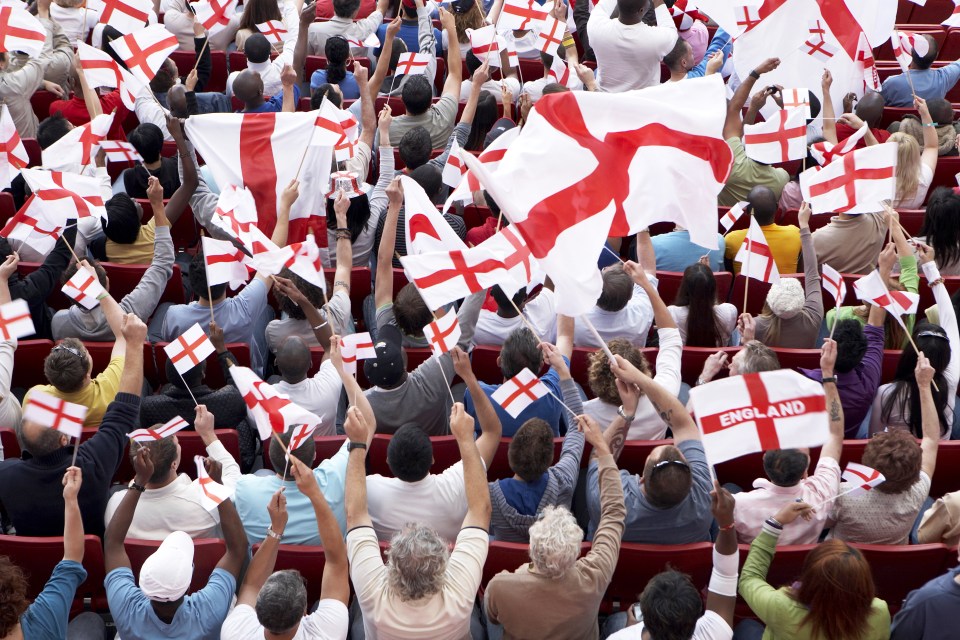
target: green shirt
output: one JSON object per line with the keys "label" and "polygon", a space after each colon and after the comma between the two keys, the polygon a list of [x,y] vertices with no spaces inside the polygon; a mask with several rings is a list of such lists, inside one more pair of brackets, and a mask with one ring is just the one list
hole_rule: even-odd
{"label": "green shirt", "polygon": [[782,190],[789,180],[789,175],[786,170],[757,162],[747,156],[741,138],[733,137],[726,140],[732,152],[734,160],[729,176],[723,189],[718,196],[718,205],[731,207],[741,201],[745,201],[751,189],[757,186],[765,186],[770,188],[779,200]]}

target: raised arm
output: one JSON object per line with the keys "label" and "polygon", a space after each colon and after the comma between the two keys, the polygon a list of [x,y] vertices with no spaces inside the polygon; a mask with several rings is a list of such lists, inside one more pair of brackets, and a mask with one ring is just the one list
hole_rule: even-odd
{"label": "raised arm", "polygon": [[441,25],[448,34],[447,65],[447,76],[441,91],[441,96],[452,95],[455,100],[459,100],[460,88],[462,81],[462,68],[460,52],[460,47],[453,15],[441,7],[439,13]]}
{"label": "raised arm", "polygon": [[824,139],[833,144],[838,144],[836,129],[835,111],[830,91],[832,86],[832,75],[829,69],[824,69],[822,76],[821,83],[822,97],[821,101],[823,118],[823,123],[822,127]]}
{"label": "raised arm", "polygon": [[[233,575],[235,579],[239,577],[248,552],[248,540],[235,505],[232,499],[222,500],[218,507],[220,525],[226,546],[226,551],[216,566],[217,569],[222,569]],[[204,463],[207,471],[213,481],[222,484],[222,469],[220,464],[211,458],[205,458]]]}
{"label": "raised arm", "polygon": [[921,155],[921,162],[929,168],[931,172],[935,171],[937,165],[939,154],[939,145],[937,132],[936,128],[937,124],[933,123],[932,118],[927,107],[926,101],[918,96],[914,96],[914,105],[920,113],[923,133],[923,147]]}
{"label": "raised arm", "polygon": [[308,4],[304,5],[299,14],[299,29],[295,46],[293,60],[293,67],[297,75],[297,82],[304,82],[309,81],[309,78],[305,78],[305,60],[307,56],[307,51],[309,26],[315,21],[316,15],[316,5],[315,0],[311,0]]}
{"label": "raised arm", "polygon": [[492,509],[486,476],[481,457],[474,439],[474,420],[465,410],[463,404],[458,402],[453,405],[450,418],[450,428],[457,441],[463,466],[463,472],[467,505],[467,513],[462,528],[477,527],[488,531]]}
{"label": "raised arm", "polygon": [[[237,605],[255,606],[259,593],[263,586],[274,570],[279,546],[279,538],[283,535],[288,518],[286,507],[286,499],[283,493],[279,490],[273,494],[268,504],[267,509],[271,523],[269,531],[273,532],[277,536],[269,535],[263,540],[248,567],[237,597]],[[296,459],[291,456],[291,461]]]}
{"label": "raised arm", "polygon": [[393,42],[402,24],[402,19],[399,14],[387,25],[385,37],[382,46],[376,69],[369,82],[371,95],[375,98],[378,96],[384,80],[389,70],[389,65],[392,55]]}
{"label": "raised arm", "polygon": [[[345,506],[347,531],[362,526],[373,526],[369,515],[366,492],[366,470],[365,465],[368,445],[363,447],[352,447],[348,454],[348,461],[345,485]],[[347,409],[344,427],[348,440],[353,443],[365,442],[369,432],[369,428],[363,415],[356,406]]]}
{"label": "raised arm", "polygon": [[360,117],[361,125],[360,142],[365,143],[367,147],[372,149],[376,130],[377,118],[375,107],[375,97],[370,90],[369,71],[358,62],[354,61],[353,74],[358,86],[360,102]]}
{"label": "raised arm", "polygon": [[734,522],[734,513],[735,501],[733,495],[714,480],[714,489],[711,493],[712,512],[719,528],[713,552],[713,568],[709,583],[706,604],[706,609],[714,612],[723,618],[732,630],[734,623],[734,617],[737,594],[737,580],[739,552]]}
{"label": "raised arm", "polygon": [[727,106],[727,110],[723,133],[724,139],[739,138],[743,136],[743,122],[741,118],[741,111],[751,93],[756,82],[762,74],[776,69],[780,63],[780,58],[771,58],[766,60],[753,70],[747,77],[743,79]]}
{"label": "raised arm", "polygon": [[844,432],[844,417],[836,380],[834,376],[834,370],[837,354],[837,344],[834,340],[826,338],[821,348],[821,357],[820,361],[825,399],[828,412],[829,430],[829,438],[821,450],[821,458],[826,457],[839,461],[842,451]]}
{"label": "raised arm", "polygon": [[297,74],[291,65],[286,65],[281,72],[282,92],[282,104],[281,111],[287,113],[291,113],[296,111],[296,96],[295,87],[297,80]]}
{"label": "raised arm", "polygon": [[476,447],[484,463],[486,469],[492,464],[502,436],[502,425],[497,413],[491,401],[480,385],[472,369],[470,358],[460,347],[455,347],[450,353],[456,373],[465,383],[473,401],[477,419],[480,425],[481,433],[476,442]]}
{"label": "raised arm", "polygon": [[377,309],[393,301],[393,255],[395,250],[397,226],[400,208],[403,204],[403,188],[399,178],[395,178],[387,188],[388,207],[378,251],[378,259],[374,292],[374,301]]}
{"label": "raised arm", "polygon": [[142,320],[133,314],[126,314],[123,318],[121,324],[121,333],[127,344],[136,345],[136,348],[132,348],[126,351],[124,358],[124,365],[121,376],[118,393],[127,393],[139,396],[142,390],[143,380],[143,350],[142,346],[147,334],[147,327]]}
{"label": "raised arm", "polygon": [[67,468],[62,480],[63,488],[63,496],[65,505],[64,520],[64,552],[63,559],[81,563],[84,555],[84,529],[78,499],[78,495],[82,482],[82,470],[78,467],[72,466]]}
{"label": "raised arm", "polygon": [[923,437],[920,444],[922,453],[921,464],[921,470],[932,479],[935,469],[940,436],[940,425],[938,413],[931,387],[935,371],[922,351],[918,356],[918,360],[915,372],[915,376],[919,390]]}
{"label": "raised arm", "polygon": [[633,280],[635,284],[641,287],[650,301],[654,314],[655,323],[658,329],[673,328],[677,328],[676,323],[659,294],[657,290],[650,281],[645,268],[633,261],[628,261],[624,263],[624,270]]}
{"label": "raised arm", "polygon": [[618,379],[628,384],[635,384],[647,395],[657,411],[660,417],[672,430],[674,437],[675,444],[689,440],[701,440],[700,432],[691,416],[677,398],[648,376],[644,374],[621,356],[615,356],[615,362],[610,365],[612,371]]}
{"label": "raised arm", "polygon": [[104,560],[106,573],[121,567],[131,568],[131,564],[124,546],[124,541],[132,521],[139,500],[154,471],[154,465],[148,448],[142,447],[134,454],[133,463],[135,473],[133,485],[128,487],[124,496],[107,526],[104,535]]}
{"label": "raised arm", "polygon": [[811,211],[810,204],[805,202],[801,204],[798,216],[800,231],[803,261],[805,273],[804,279],[805,299],[804,309],[822,320],[824,314],[823,303],[823,297],[821,289],[821,280],[818,268],[818,261],[811,232],[809,226]]}
{"label": "raised arm", "polygon": [[314,306],[291,280],[275,275],[273,279],[278,292],[288,298],[298,306],[303,312],[307,321],[313,329],[314,335],[321,345],[326,344],[329,340],[331,335],[336,332],[329,322],[329,316],[325,319],[318,309]]}
{"label": "raised arm", "polygon": [[90,87],[87,82],[78,56],[74,52],[73,57],[74,67],[84,102],[91,121],[102,114],[102,106],[95,90]]}
{"label": "raised arm", "polygon": [[355,377],[344,370],[341,351],[339,335],[333,335],[330,340],[328,347],[329,358],[340,377],[347,395],[348,403],[362,415],[364,424],[368,430],[364,436],[356,442],[366,442],[369,447],[376,429],[375,416],[372,407]]}
{"label": "raised arm", "polygon": [[182,167],[181,183],[168,202],[164,212],[169,225],[174,225],[189,205],[191,199],[198,186],[198,176],[196,164],[192,161],[191,152],[188,146],[179,120],[172,117],[167,117],[167,127],[176,144]]}

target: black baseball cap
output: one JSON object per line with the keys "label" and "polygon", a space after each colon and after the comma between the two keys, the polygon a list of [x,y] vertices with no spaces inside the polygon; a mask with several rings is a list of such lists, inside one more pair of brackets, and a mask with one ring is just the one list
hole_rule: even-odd
{"label": "black baseball cap", "polygon": [[402,343],[402,335],[398,327],[391,324],[380,328],[378,332],[377,342],[374,346],[377,357],[364,360],[364,372],[367,379],[372,385],[380,387],[389,387],[395,384],[401,377],[405,371]]}

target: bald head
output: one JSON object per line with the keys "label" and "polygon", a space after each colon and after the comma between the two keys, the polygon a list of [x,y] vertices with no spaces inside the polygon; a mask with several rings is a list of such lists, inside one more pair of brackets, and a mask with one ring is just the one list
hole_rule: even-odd
{"label": "bald head", "polygon": [[245,69],[238,74],[233,83],[233,94],[246,105],[257,102],[263,96],[263,83],[258,72]]}
{"label": "bald head", "polygon": [[183,85],[179,84],[172,87],[167,94],[167,104],[170,111],[173,116],[179,118],[185,118],[189,117],[186,98],[186,90]]}
{"label": "bald head", "polygon": [[58,431],[44,427],[37,423],[27,420],[22,420],[16,431],[21,448],[27,451],[34,457],[38,458],[48,455],[69,444],[69,437]]}
{"label": "bald head", "polygon": [[276,363],[284,381],[294,384],[306,378],[311,364],[311,356],[309,348],[300,336],[291,336],[284,341],[279,348],[276,355]]}
{"label": "bald head", "polygon": [[868,91],[858,102],[855,109],[856,115],[862,119],[869,127],[873,128],[877,127],[882,116],[885,104],[885,100],[879,92],[873,91]]}
{"label": "bald head", "polygon": [[777,197],[770,188],[763,186],[757,186],[752,189],[747,196],[747,200],[751,206],[751,212],[754,217],[761,226],[765,226],[773,223],[775,218],[778,207]]}

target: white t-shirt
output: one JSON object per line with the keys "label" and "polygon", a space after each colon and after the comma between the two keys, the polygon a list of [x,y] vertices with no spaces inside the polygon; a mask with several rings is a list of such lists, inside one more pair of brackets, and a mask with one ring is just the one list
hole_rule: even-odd
{"label": "white t-shirt", "polygon": [[[737,309],[733,304],[727,303],[722,303],[714,306],[714,315],[722,334],[723,345],[726,346],[730,344],[730,339],[733,332],[736,328],[738,313]],[[678,327],[683,343],[686,344],[687,338],[687,322],[689,311],[689,307],[671,305],[667,308]]]}
{"label": "white t-shirt", "polygon": [[[299,628],[291,640],[346,640],[349,629],[349,616],[347,607],[342,602],[332,599],[324,599],[319,602],[317,610],[302,619]],[[227,617],[221,629],[221,640],[264,640],[264,627],[259,623],[254,607],[242,604],[236,606]]]}
{"label": "white t-shirt", "polygon": [[[528,320],[535,328],[544,341],[552,343],[556,341],[556,317],[554,292],[544,288],[535,298],[531,300],[523,307],[523,311]],[[508,336],[515,330],[525,325],[521,317],[506,318],[499,316],[496,312],[481,310],[475,329],[474,343],[480,345],[502,345]]]}
{"label": "white t-shirt", "polygon": [[660,60],[676,46],[678,33],[670,14],[670,9],[665,5],[658,6],[655,11],[658,26],[654,27],[642,23],[627,25],[610,17],[617,4],[617,0],[600,0],[590,15],[587,26],[589,41],[597,59],[597,83],[603,91],[616,93],[658,85],[660,81]]}
{"label": "white t-shirt", "polygon": [[[618,338],[626,338],[639,349],[646,346],[647,336],[654,319],[654,315],[651,302],[641,287],[635,284],[632,297],[623,309],[614,312],[602,310],[595,306],[586,314],[592,324],[605,342]],[[578,347],[601,347],[585,323],[577,322],[574,333],[574,344]],[[655,288],[659,281],[651,276],[650,280]]]}
{"label": "white t-shirt", "polygon": [[[707,609],[698,621],[691,640],[731,640],[733,636],[733,629],[716,613]],[[644,629],[642,621],[609,636],[608,640],[641,640]]]}
{"label": "white t-shirt", "polygon": [[274,385],[278,392],[286,395],[295,403],[320,417],[322,422],[315,432],[314,436],[329,436],[336,435],[336,426],[337,410],[342,387],[342,381],[330,359],[325,359],[316,374],[297,383],[291,384],[281,380]]}
{"label": "white t-shirt", "polygon": [[906,198],[900,201],[895,202],[893,206],[899,209],[921,209],[933,179],[933,171],[925,164],[921,162],[919,172],[917,189],[912,198]]}
{"label": "white t-shirt", "polygon": [[[520,81],[514,76],[508,76],[500,80],[489,80],[482,85],[482,90],[486,90],[493,95],[497,103],[502,103],[502,89],[501,82],[505,84],[513,96],[514,102],[518,99],[521,88]],[[465,102],[469,99],[472,88],[472,79],[462,80],[460,92],[460,101]]]}

